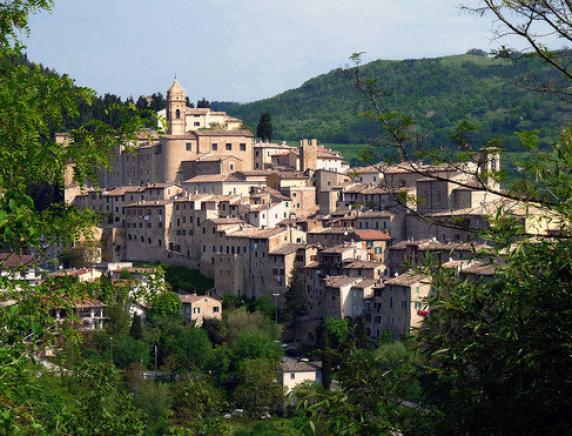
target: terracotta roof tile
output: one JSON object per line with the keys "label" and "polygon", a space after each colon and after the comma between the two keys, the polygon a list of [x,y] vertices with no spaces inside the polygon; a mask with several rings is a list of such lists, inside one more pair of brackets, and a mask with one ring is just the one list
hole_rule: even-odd
{"label": "terracotta roof tile", "polygon": [[283,372],[313,372],[321,370],[322,366],[322,362],[319,361],[315,362],[282,362],[281,367]]}
{"label": "terracotta roof tile", "polygon": [[353,233],[357,235],[361,240],[368,241],[377,241],[382,240],[387,241],[392,239],[388,233],[377,230],[365,229],[356,229]]}
{"label": "terracotta roof tile", "polygon": [[204,301],[213,300],[217,302],[220,303],[220,300],[218,300],[212,297],[204,295],[188,294],[177,294],[177,295],[179,299],[182,303],[188,303],[190,304],[195,303],[201,300],[206,300]]}
{"label": "terracotta roof tile", "polygon": [[414,284],[419,282],[426,283],[430,283],[430,277],[424,274],[420,274],[409,272],[408,273],[402,274],[387,280],[385,280],[385,285],[406,286],[404,287],[410,286]]}
{"label": "terracotta roof tile", "polygon": [[20,255],[13,253],[0,253],[0,269],[7,268],[16,268],[27,267],[33,265],[35,261],[34,257],[29,255]]}

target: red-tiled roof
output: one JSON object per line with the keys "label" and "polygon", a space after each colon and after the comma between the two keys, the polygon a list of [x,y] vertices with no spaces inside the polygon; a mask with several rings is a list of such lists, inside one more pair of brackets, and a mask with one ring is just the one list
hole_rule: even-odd
{"label": "red-tiled roof", "polygon": [[418,274],[409,272],[404,274],[394,277],[385,281],[385,285],[390,285],[403,286],[407,287],[419,282],[426,283],[430,283],[430,277],[424,274]]}
{"label": "red-tiled roof", "polygon": [[0,253],[0,268],[18,268],[26,266],[31,266],[35,261],[33,256],[27,255],[20,255],[13,253]]}
{"label": "red-tiled roof", "polygon": [[210,299],[220,303],[220,301],[212,297],[203,295],[189,294],[177,294],[178,297],[182,303],[186,303],[190,304],[195,303],[201,300],[205,300],[206,301]]}
{"label": "red-tiled roof", "polygon": [[389,234],[378,230],[364,229],[358,229],[353,232],[362,240],[366,240],[375,241],[382,240],[387,241],[392,239]]}

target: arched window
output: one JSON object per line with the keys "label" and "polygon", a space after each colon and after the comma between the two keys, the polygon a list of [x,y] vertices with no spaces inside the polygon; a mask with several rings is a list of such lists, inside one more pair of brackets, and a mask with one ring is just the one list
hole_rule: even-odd
{"label": "arched window", "polygon": [[181,114],[179,109],[176,109],[176,119],[180,119],[180,116]]}

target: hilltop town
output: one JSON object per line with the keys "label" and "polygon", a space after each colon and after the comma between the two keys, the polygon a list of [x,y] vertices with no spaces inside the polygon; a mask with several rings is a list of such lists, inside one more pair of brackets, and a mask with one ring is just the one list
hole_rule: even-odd
{"label": "hilltop town", "polygon": [[295,273],[300,275],[309,307],[293,340],[314,345],[319,327],[326,317],[366,321],[366,333],[374,340],[388,333],[396,339],[407,335],[432,312],[426,301],[431,291],[430,277],[418,271],[430,265],[446,265],[465,277],[486,278],[495,274],[495,267],[490,262],[491,247],[482,242],[474,231],[486,229],[496,208],[502,203],[508,212],[521,221],[530,234],[547,234],[557,227],[541,211],[504,198],[498,181],[491,175],[500,172],[501,160],[497,149],[483,149],[469,162],[433,165],[416,162],[387,163],[350,168],[343,156],[321,145],[316,139],[301,139],[298,146],[257,141],[249,130],[243,129],[241,121],[222,112],[186,107],[185,91],[176,80],[168,91],[167,132],[161,135],[154,131],[143,132],[129,149],[117,145],[109,169],[100,170],[97,187],[78,188],[68,179],[65,195],[67,203],[101,214],[102,258],[109,262],[158,262],[195,269],[214,281],[208,296],[220,299],[225,293],[247,298],[272,297],[278,305],[284,305],[286,293]]}
{"label": "hilltop town", "polygon": [[[492,0],[426,2],[326,2],[218,2],[114,2],[112,10],[99,2],[7,0],[0,3],[0,435],[239,435],[568,435],[572,426],[572,124],[570,107],[572,4],[569,0],[516,1]],[[143,32],[153,22],[167,23],[168,31]]]}

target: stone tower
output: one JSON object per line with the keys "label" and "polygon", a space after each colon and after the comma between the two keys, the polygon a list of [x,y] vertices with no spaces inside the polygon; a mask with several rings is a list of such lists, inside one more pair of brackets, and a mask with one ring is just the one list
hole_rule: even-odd
{"label": "stone tower", "polygon": [[493,147],[484,147],[476,156],[479,176],[488,189],[499,190],[500,188],[500,182],[493,176],[500,172],[500,149]]}
{"label": "stone tower", "polygon": [[175,79],[172,85],[167,92],[167,100],[168,104],[167,109],[168,131],[168,135],[184,135],[186,132],[186,96],[183,89]]}
{"label": "stone tower", "polygon": [[300,141],[300,170],[305,171],[309,169],[315,171],[317,167],[318,143],[316,139],[306,140],[308,139],[304,139]]}

